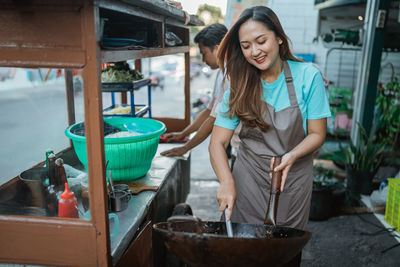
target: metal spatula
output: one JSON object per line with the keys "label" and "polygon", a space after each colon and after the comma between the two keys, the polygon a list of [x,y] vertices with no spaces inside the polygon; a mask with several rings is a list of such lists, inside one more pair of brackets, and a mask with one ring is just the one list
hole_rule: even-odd
{"label": "metal spatula", "polygon": [[227,207],[224,212],[225,212],[226,227],[227,231],[228,237],[233,237],[233,233],[231,221],[226,219],[227,217]]}

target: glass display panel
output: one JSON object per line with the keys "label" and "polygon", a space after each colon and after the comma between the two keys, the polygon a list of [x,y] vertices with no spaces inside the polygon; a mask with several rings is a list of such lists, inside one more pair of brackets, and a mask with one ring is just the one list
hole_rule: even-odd
{"label": "glass display panel", "polygon": [[[184,62],[184,54],[177,54],[173,55],[169,55],[151,58],[146,58],[142,59],[142,71],[145,77],[150,77],[152,81],[152,113],[153,117],[169,117],[173,118],[184,119],[185,104],[184,103],[185,96],[184,95],[184,77],[185,73]],[[139,100],[146,101],[146,94],[145,90],[135,92],[135,97]]]}
{"label": "glass display panel", "polygon": [[[65,71],[61,69],[44,69],[0,68],[0,120],[2,127],[0,134],[0,158],[0,215],[20,215],[46,217],[84,217],[81,194],[81,183],[87,175],[72,149],[67,149],[70,145],[70,141],[64,132],[68,126],[68,121],[65,78]],[[84,116],[82,82],[79,71],[73,71],[75,117],[77,121],[82,121]],[[78,207],[77,211],[74,198],[62,197],[62,193],[66,190],[65,181],[74,195]]]}

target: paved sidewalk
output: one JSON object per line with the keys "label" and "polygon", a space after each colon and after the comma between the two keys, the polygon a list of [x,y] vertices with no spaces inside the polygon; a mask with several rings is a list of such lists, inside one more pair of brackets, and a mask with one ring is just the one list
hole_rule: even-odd
{"label": "paved sidewalk", "polygon": [[216,198],[216,194],[219,187],[219,183],[210,163],[208,150],[209,138],[192,150],[191,157],[191,189],[186,202],[192,207],[195,216],[199,217],[202,221],[219,221],[221,214]]}
{"label": "paved sidewalk", "polygon": [[[400,243],[388,233],[384,230],[384,226],[377,220],[373,214],[364,214],[360,215],[354,215],[333,217],[325,221],[310,221],[308,227],[312,234],[312,238],[303,250],[301,267],[321,266],[328,267],[363,266],[396,267],[400,266],[400,246],[388,249]],[[219,185],[218,181],[209,162],[208,149],[209,138],[193,150],[191,156],[191,191],[186,202],[192,207],[194,215],[205,221],[218,221],[221,214],[218,209],[216,195]],[[386,253],[382,251],[389,249]]]}

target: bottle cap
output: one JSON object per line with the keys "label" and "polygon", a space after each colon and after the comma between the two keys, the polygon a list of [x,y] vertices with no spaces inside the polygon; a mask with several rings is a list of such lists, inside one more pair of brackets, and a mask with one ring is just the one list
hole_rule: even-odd
{"label": "bottle cap", "polygon": [[65,189],[63,193],[61,195],[61,199],[65,200],[72,199],[74,198],[74,194],[73,192],[69,190],[68,183],[65,183]]}
{"label": "bottle cap", "polygon": [[55,161],[55,164],[59,166],[62,166],[64,162],[63,163],[63,159],[59,158],[58,157]]}

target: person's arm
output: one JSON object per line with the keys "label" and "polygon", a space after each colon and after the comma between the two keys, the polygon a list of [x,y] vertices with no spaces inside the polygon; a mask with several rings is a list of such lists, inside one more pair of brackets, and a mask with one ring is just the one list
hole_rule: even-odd
{"label": "person's arm", "polygon": [[232,137],[234,131],[215,125],[213,129],[209,146],[210,161],[218,179],[220,183],[220,186],[217,193],[217,199],[220,207],[220,211],[224,211],[227,206],[228,209],[226,220],[230,220],[231,215],[232,211],[236,198],[236,192],[234,180],[230,169],[226,152],[226,149]]}
{"label": "person's arm", "polygon": [[200,127],[209,116],[211,110],[207,108],[200,112],[200,113],[196,119],[188,126],[182,131],[180,132],[173,132],[165,134],[165,136],[169,142],[178,141],[198,130]]}
{"label": "person's arm", "polygon": [[165,151],[160,154],[163,156],[181,156],[185,154],[186,152],[195,147],[206,139],[210,134],[213,128],[215,117],[209,116],[200,127],[196,134],[195,135],[189,142],[182,146],[178,147]]}
{"label": "person's arm", "polygon": [[326,134],[326,127],[327,121],[326,117],[321,119],[307,120],[307,130],[308,134],[303,141],[302,141],[293,149],[284,155],[283,155],[282,159],[281,164],[276,167],[273,171],[282,171],[282,176],[281,191],[283,191],[287,176],[290,169],[296,160],[302,157],[311,153],[320,147],[324,142]]}

